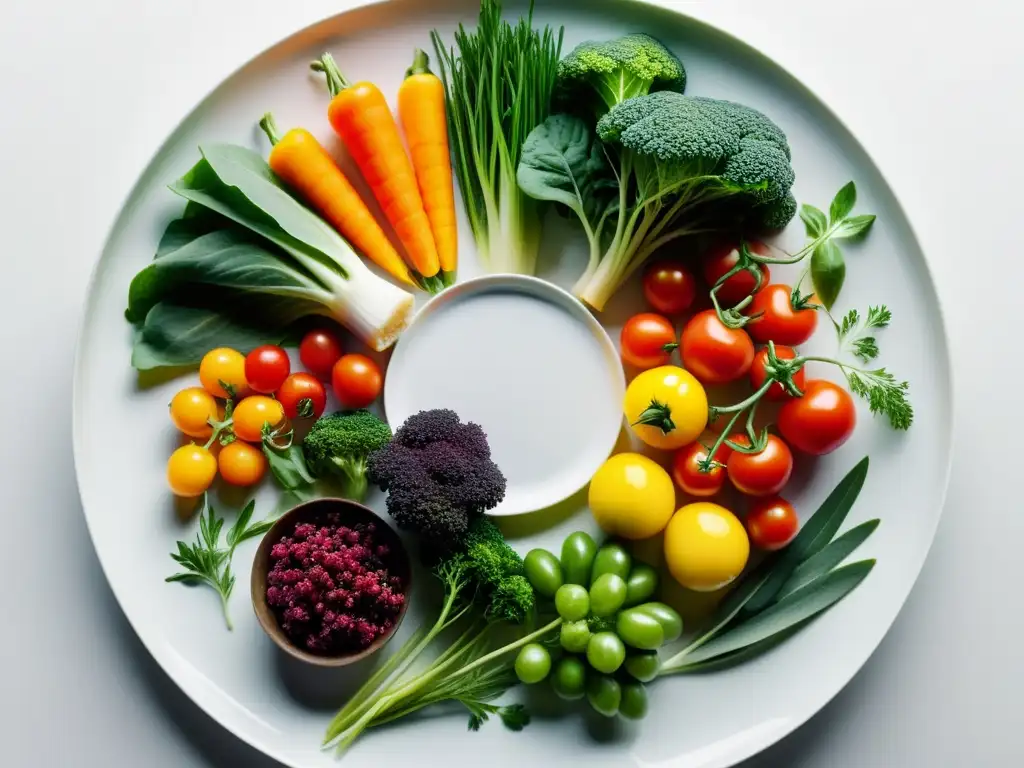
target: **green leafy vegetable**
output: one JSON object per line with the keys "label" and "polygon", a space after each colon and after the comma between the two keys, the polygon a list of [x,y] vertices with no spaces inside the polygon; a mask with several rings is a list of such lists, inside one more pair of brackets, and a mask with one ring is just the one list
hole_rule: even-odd
{"label": "green leafy vegetable", "polygon": [[840,352],[849,352],[864,362],[869,362],[878,356],[879,350],[875,337],[870,335],[873,330],[888,327],[892,317],[891,313],[885,305],[869,308],[866,316],[862,319],[857,309],[851,309],[842,319],[837,329],[840,348]]}
{"label": "green leafy vegetable", "polygon": [[783,599],[790,594],[824,576],[841,563],[867,539],[878,527],[880,520],[874,519],[863,523],[851,529],[834,540],[824,548],[801,563],[782,586],[776,596],[775,601]]}
{"label": "green leafy vegetable", "polygon": [[[831,202],[827,221],[823,212],[813,206],[805,204],[801,207],[800,216],[804,222],[808,237],[812,238],[811,245],[803,250],[811,252],[810,274],[815,293],[826,309],[830,310],[837,299],[845,278],[846,270],[844,254],[836,241],[861,237],[869,231],[875,220],[875,215],[850,216],[857,201],[856,185],[851,180],[839,190]],[[800,280],[794,288],[799,288]]]}
{"label": "green leafy vegetable", "polygon": [[[816,296],[826,309],[831,309],[837,298],[844,282],[846,273],[845,261],[841,250],[833,240],[823,240],[814,250],[811,256],[810,273]],[[796,286],[794,290],[798,290],[800,286]]]}

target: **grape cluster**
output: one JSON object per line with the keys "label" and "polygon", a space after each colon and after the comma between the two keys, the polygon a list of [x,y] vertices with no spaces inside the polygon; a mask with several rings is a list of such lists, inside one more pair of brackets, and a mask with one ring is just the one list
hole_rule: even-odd
{"label": "grape cluster", "polygon": [[663,603],[650,601],[658,587],[658,573],[646,563],[634,563],[628,551],[618,543],[607,543],[599,548],[587,532],[575,532],[565,539],[559,559],[545,549],[534,549],[523,558],[527,577],[537,593],[552,600],[562,621],[556,660],[542,643],[530,643],[521,649],[515,661],[515,671],[521,683],[536,684],[547,679],[558,696],[568,700],[587,698],[594,711],[608,717],[642,718],[648,709],[645,684],[656,677],[659,667],[657,648],[680,637],[683,622],[676,611]]}

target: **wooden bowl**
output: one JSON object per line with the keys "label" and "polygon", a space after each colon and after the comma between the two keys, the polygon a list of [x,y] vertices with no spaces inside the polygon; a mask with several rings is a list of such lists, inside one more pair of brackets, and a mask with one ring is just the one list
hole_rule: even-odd
{"label": "wooden bowl", "polygon": [[[397,534],[383,519],[362,504],[339,498],[319,498],[298,505],[287,512],[270,528],[261,541],[254,560],[251,573],[251,594],[253,606],[260,625],[273,642],[287,654],[304,662],[323,667],[341,667],[365,659],[387,644],[394,635],[402,621],[408,608],[411,583],[411,564],[406,548]],[[375,523],[378,541],[388,546],[390,551],[384,561],[391,575],[396,576],[401,580],[406,598],[389,632],[376,638],[368,647],[357,652],[338,656],[320,654],[308,651],[295,645],[282,629],[273,610],[266,602],[267,577],[270,567],[270,551],[274,544],[302,523],[324,524],[328,513],[338,513],[341,525],[351,526],[360,523]]]}

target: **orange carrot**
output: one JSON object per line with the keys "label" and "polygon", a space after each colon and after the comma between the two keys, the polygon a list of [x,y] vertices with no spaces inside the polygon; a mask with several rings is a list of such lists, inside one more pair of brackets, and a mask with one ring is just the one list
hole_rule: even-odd
{"label": "orange carrot", "polygon": [[349,83],[342,75],[330,54],[326,54],[310,66],[316,71],[325,73],[332,98],[328,108],[328,120],[347,148],[406,250],[416,279],[433,293],[443,287],[437,251],[411,163],[402,143],[398,127],[383,95],[378,87],[368,82]]}
{"label": "orange carrot", "polygon": [[267,162],[275,174],[291,187],[358,250],[387,272],[402,282],[411,285],[415,283],[409,270],[366,205],[325,149],[312,134],[302,129],[293,129],[280,136],[271,113],[266,113],[259,124],[273,145]]}
{"label": "orange carrot", "polygon": [[418,185],[436,245],[444,285],[451,285],[455,280],[457,264],[457,228],[452,170],[448,139],[444,84],[429,68],[429,57],[421,49],[416,49],[412,66],[408,70],[398,93],[399,115],[409,149]]}

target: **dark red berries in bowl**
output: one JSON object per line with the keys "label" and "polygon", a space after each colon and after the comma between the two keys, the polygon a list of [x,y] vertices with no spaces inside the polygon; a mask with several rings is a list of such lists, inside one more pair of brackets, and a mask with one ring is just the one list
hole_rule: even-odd
{"label": "dark red berries in bowl", "polygon": [[251,579],[252,600],[260,624],[274,642],[289,655],[320,666],[342,666],[364,658],[383,647],[394,634],[407,610],[411,571],[409,557],[398,535],[377,515],[362,505],[347,500],[326,498],[303,503],[283,515],[266,534],[255,556]]}

